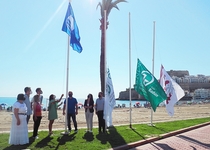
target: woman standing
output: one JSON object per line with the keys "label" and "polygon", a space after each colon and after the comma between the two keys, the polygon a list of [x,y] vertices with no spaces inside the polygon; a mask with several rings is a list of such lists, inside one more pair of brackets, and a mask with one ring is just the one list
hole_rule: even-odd
{"label": "woman standing", "polygon": [[63,103],[61,102],[58,106],[58,102],[59,102],[63,99],[61,98],[65,95],[62,94],[59,100],[55,100],[56,96],[52,94],[51,94],[49,98],[49,104],[48,108],[49,112],[48,113],[49,127],[49,134],[50,136],[53,132],[52,131],[52,126],[54,122],[54,120],[58,118],[57,112],[57,108]]}
{"label": "woman standing", "polygon": [[33,99],[34,99],[33,106],[33,119],[34,123],[33,132],[33,137],[36,139],[38,139],[38,128],[39,128],[42,117],[41,106],[40,101],[40,97],[39,95],[35,95]]}
{"label": "woman standing", "polygon": [[94,104],[93,95],[91,94],[90,93],[87,97],[87,98],[84,103],[85,113],[86,120],[87,126],[87,132],[92,132],[93,124],[93,116],[94,108],[93,110]]}
{"label": "woman standing", "polygon": [[9,140],[9,144],[16,145],[20,145],[29,143],[28,132],[28,127],[26,119],[27,115],[26,116],[27,110],[26,104],[23,102],[25,99],[24,94],[18,94],[17,98],[17,102],[14,103],[12,109],[13,113],[11,127]]}

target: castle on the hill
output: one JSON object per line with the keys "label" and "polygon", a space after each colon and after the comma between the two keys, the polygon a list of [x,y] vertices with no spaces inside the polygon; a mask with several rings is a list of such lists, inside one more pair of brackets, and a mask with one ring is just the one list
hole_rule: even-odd
{"label": "castle on the hill", "polygon": [[[195,76],[193,75],[189,75],[189,73],[186,69],[186,71],[177,71],[171,70],[166,72],[168,72],[168,73],[171,77],[173,79],[180,85],[185,92],[185,97],[181,98],[184,99],[193,99],[191,98],[195,96],[197,97],[201,97],[203,96],[199,96],[204,94],[206,95],[202,97],[210,97],[210,76],[200,75]],[[117,99],[129,99],[129,89],[126,89],[126,91],[121,91],[119,94],[119,98]],[[131,91],[131,95],[132,99],[144,99],[144,97],[140,95],[132,88]],[[200,89],[202,90],[199,90]]]}

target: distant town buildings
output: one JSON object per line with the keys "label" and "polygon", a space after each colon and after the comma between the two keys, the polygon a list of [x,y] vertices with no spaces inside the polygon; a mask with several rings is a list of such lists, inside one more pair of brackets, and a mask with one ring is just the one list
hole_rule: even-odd
{"label": "distant town buildings", "polygon": [[[171,77],[173,79],[180,85],[185,92],[185,97],[181,98],[188,100],[192,98],[195,99],[210,99],[210,76],[200,75],[202,74],[196,75],[198,76],[190,75],[189,76],[189,72],[187,70],[183,71],[179,71],[171,70],[166,72],[168,72],[168,73]],[[117,99],[129,99],[129,89],[126,89],[126,91],[121,91],[119,94],[119,98]],[[135,91],[133,87],[131,90],[131,95],[132,99],[145,99]]]}

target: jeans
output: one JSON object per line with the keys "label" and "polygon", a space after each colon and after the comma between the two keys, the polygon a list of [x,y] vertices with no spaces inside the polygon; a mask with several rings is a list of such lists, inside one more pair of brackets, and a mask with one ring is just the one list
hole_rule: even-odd
{"label": "jeans", "polygon": [[67,122],[68,128],[71,132],[71,117],[74,124],[75,130],[77,130],[77,123],[76,118],[76,114],[75,113],[73,114],[68,114],[67,117]]}

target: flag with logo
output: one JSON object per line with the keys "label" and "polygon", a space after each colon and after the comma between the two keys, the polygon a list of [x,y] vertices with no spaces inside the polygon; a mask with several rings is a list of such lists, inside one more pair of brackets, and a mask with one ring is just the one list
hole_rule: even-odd
{"label": "flag with logo", "polygon": [[106,86],[105,100],[104,111],[104,117],[106,124],[108,127],[111,126],[112,126],[112,112],[116,104],[114,90],[113,86],[110,72],[109,67],[107,70]]}
{"label": "flag with logo", "polygon": [[167,98],[166,94],[161,86],[155,77],[147,69],[141,62],[138,58],[136,73],[136,78],[134,88],[139,94],[144,96],[145,99],[149,101],[153,110],[156,111],[156,109],[162,101],[163,102]]}
{"label": "flag with logo", "polygon": [[70,44],[73,49],[74,50],[80,53],[82,52],[82,47],[80,43],[80,38],[79,31],[75,18],[73,11],[73,10],[70,3],[69,3],[65,18],[63,23],[62,30],[63,31],[67,33],[70,37]]}
{"label": "flag with logo", "polygon": [[160,81],[160,84],[163,88],[167,96],[167,99],[165,101],[166,109],[169,115],[172,116],[174,115],[174,106],[176,103],[177,102],[185,95],[184,90],[173,80],[165,70],[163,66],[161,64],[160,78],[159,83]]}

